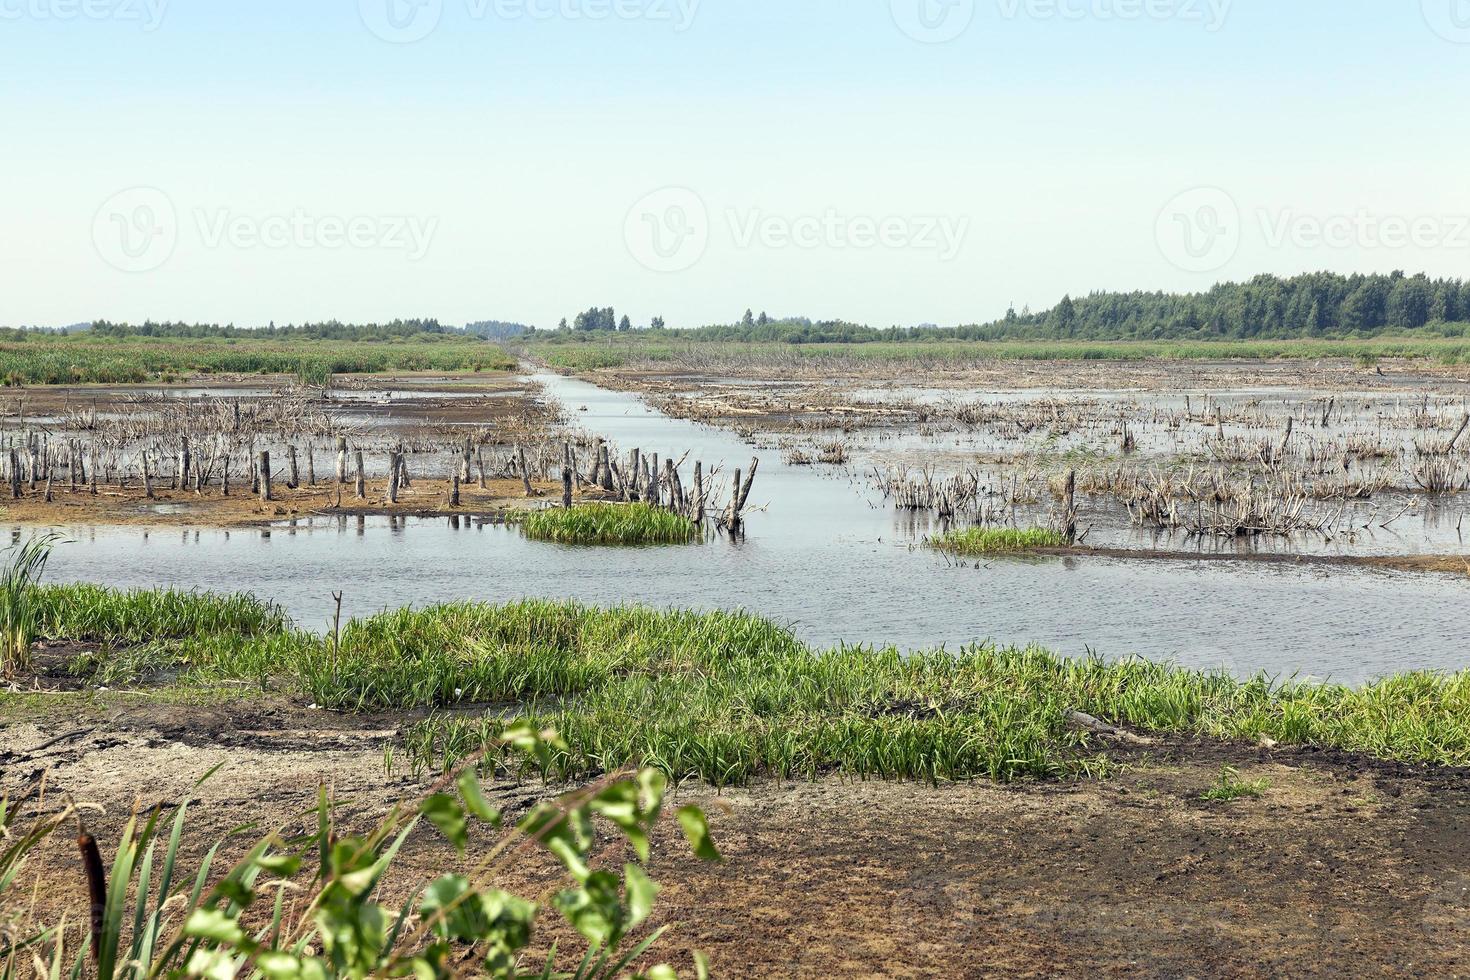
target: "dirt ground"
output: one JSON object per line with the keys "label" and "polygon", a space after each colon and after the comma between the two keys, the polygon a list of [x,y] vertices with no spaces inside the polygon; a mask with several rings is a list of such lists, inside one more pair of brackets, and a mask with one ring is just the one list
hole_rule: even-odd
{"label": "dirt ground", "polygon": [[[663,886],[655,922],[676,926],[659,947],[661,957],[687,970],[694,948],[709,954],[718,977],[1085,977],[1470,976],[1470,772],[1418,769],[1332,753],[1157,741],[1116,756],[1119,772],[1107,781],[1002,787],[986,784],[931,787],[885,782],[766,783],[722,793],[686,785],[678,802],[704,805],[726,861],[714,867],[693,861],[669,825],[657,837],[650,871]],[[385,775],[384,756],[402,718],[338,716],[282,702],[192,708],[137,698],[7,708],[1,715],[0,781],[7,793],[34,806],[38,786],[104,807],[91,821],[105,851],[131,807],[177,802],[210,767],[222,768],[200,791],[185,844],[192,858],[240,823],[288,826],[311,807],[319,784],[332,785],[349,824],[370,824],[396,800],[417,798],[425,785],[404,774]],[[45,912],[83,915],[85,895],[73,848],[62,840],[29,869],[42,880]],[[454,867],[453,854],[427,831],[412,839],[389,892]],[[1199,798],[1228,764],[1269,785],[1261,798],[1211,804]],[[505,883],[524,894],[543,897],[556,881],[545,861],[515,866]],[[496,789],[500,804],[516,814],[555,789],[506,783]],[[610,844],[600,858],[614,864],[627,856]],[[539,941],[572,938],[556,928]]]}

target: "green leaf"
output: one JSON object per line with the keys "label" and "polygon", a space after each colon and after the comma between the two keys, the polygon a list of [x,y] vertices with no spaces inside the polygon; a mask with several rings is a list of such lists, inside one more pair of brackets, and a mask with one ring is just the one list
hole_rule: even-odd
{"label": "green leaf", "polygon": [[426,889],[420,907],[420,915],[423,922],[433,922],[432,931],[441,938],[474,942],[481,938],[487,927],[478,898],[473,892],[468,879],[458,875],[447,875],[436,880]]}
{"label": "green leaf", "polygon": [[613,785],[602,791],[588,803],[589,809],[611,821],[622,831],[642,860],[647,861],[649,848],[647,836],[643,824],[643,815],[639,805],[639,788],[632,782],[624,781]]}
{"label": "green leaf", "polygon": [[625,888],[628,912],[628,921],[625,928],[633,929],[646,920],[651,913],[659,887],[639,865],[629,863],[625,865]]}
{"label": "green leaf", "polygon": [[287,878],[294,876],[299,869],[302,862],[299,857],[291,855],[263,855],[256,860],[256,864],[260,869],[278,877]]}
{"label": "green leaf", "polygon": [[568,838],[559,837],[546,843],[547,849],[560,860],[572,877],[580,883],[585,883],[591,873],[589,868],[582,856]]}
{"label": "green leaf", "polygon": [[709,833],[707,819],[703,811],[694,806],[687,806],[678,811],[677,817],[685,836],[691,844],[695,854],[701,861],[720,862],[723,858],[713,843]]}
{"label": "green leaf", "polygon": [[219,947],[200,947],[190,957],[186,966],[188,976],[203,978],[207,980],[235,980],[238,970],[233,956],[227,949]]}
{"label": "green leaf", "polygon": [[475,817],[495,827],[499,827],[501,823],[501,812],[490,804],[483,794],[480,782],[472,768],[459,777],[457,784],[463,798],[465,806]]}
{"label": "green leaf", "polygon": [[556,906],[584,938],[596,948],[614,944],[622,937],[624,917],[618,878],[609,871],[599,871],[589,875],[583,888],[563,890],[555,899]]}
{"label": "green leaf", "polygon": [[259,955],[254,965],[267,980],[325,980],[327,973],[320,961],[309,958],[300,958],[280,951],[269,951]]}
{"label": "green leaf", "polygon": [[184,925],[185,936],[223,945],[234,946],[244,941],[246,935],[236,920],[217,909],[196,909],[189,916]]}
{"label": "green leaf", "polygon": [[677,980],[677,974],[675,970],[666,964],[658,964],[644,973],[636,975],[635,980]]}
{"label": "green leaf", "polygon": [[637,780],[641,795],[640,804],[647,825],[652,826],[658,819],[668,787],[668,779],[663,771],[655,769],[644,769],[638,773]]}
{"label": "green leaf", "polygon": [[700,951],[695,950],[693,954],[696,972],[696,980],[709,980],[710,972],[710,967],[708,957]]}
{"label": "green leaf", "polygon": [[461,854],[466,851],[468,822],[464,810],[455,798],[446,794],[437,794],[426,799],[421,807],[421,813],[442,832]]}

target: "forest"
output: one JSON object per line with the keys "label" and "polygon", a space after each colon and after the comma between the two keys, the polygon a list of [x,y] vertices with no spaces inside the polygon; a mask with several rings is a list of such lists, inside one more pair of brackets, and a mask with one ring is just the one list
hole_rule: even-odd
{"label": "forest", "polygon": [[714,341],[809,343],[848,343],[950,340],[1229,340],[1350,339],[1388,335],[1465,336],[1470,318],[1470,282],[1458,279],[1431,279],[1422,274],[1349,275],[1321,272],[1286,278],[1262,274],[1242,283],[1221,283],[1202,293],[1132,292],[1095,292],[1083,297],[1064,296],[1054,307],[1038,312],[1009,310],[1001,320],[949,328],[933,326],[876,328],[841,320],[815,321],[802,317],[773,318],[748,312],[738,322],[679,332],[684,338]]}

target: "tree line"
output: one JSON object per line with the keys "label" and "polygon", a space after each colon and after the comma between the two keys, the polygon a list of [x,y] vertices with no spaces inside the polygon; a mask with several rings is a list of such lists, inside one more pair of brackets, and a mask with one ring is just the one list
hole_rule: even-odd
{"label": "tree line", "polygon": [[1009,310],[1000,320],[948,328],[931,326],[877,328],[841,320],[816,321],[803,317],[771,318],[748,311],[736,322],[678,331],[681,338],[714,341],[807,343],[848,343],[937,340],[1226,340],[1372,337],[1385,334],[1465,335],[1470,317],[1470,281],[1404,274],[1346,275],[1323,272],[1285,278],[1263,274],[1241,283],[1221,283],[1204,292],[1190,293],[1098,291],[1077,299],[1066,295],[1054,307],[1038,312]]}
{"label": "tree line", "polygon": [[1203,293],[1097,292],[1077,299],[1067,296],[1052,309],[1037,313],[1009,311],[1003,320],[961,329],[976,339],[1291,339],[1321,337],[1363,337],[1389,333],[1403,333],[1470,321],[1470,282],[1394,272],[1386,275],[1314,273],[1285,278],[1263,274],[1243,283],[1222,283]]}

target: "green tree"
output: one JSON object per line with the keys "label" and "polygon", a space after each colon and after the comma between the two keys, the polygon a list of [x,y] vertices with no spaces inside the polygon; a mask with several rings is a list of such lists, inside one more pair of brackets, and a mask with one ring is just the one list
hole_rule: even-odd
{"label": "green tree", "polygon": [[1069,295],[1064,295],[1063,299],[1052,312],[1052,326],[1058,337],[1069,338],[1074,335],[1077,323],[1077,315],[1075,306]]}

